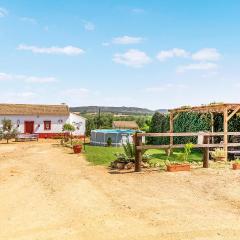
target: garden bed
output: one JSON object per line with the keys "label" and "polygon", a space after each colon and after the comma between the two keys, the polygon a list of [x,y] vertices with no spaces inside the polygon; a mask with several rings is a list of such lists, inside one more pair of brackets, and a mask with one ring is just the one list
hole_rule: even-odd
{"label": "garden bed", "polygon": [[[121,147],[118,148],[114,147],[110,147],[92,146],[87,144],[86,147],[85,153],[87,161],[95,165],[100,165],[109,166],[111,162],[115,160],[116,158],[115,154],[118,153],[123,153],[123,148]],[[146,154],[150,155],[152,167],[156,167],[165,168],[165,162],[168,158],[169,159],[170,163],[172,161],[177,161],[175,160],[179,158],[179,155],[181,155],[181,151],[178,150],[173,153],[169,158],[167,156],[164,150],[158,150],[153,149],[146,151]],[[200,151],[194,150],[193,151],[189,156],[189,162],[192,163],[201,163],[202,161],[202,154]]]}

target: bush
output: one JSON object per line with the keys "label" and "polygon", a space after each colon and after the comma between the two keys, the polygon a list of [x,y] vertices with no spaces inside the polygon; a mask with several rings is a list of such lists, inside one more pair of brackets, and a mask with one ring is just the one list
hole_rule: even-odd
{"label": "bush", "polygon": [[[150,132],[161,133],[168,132],[169,130],[169,115],[156,112],[153,116],[150,124],[149,131]],[[169,144],[169,138],[167,137],[149,137],[151,138],[147,138],[147,141],[152,144],[157,145],[162,145]]]}
{"label": "bush", "polygon": [[[211,118],[210,114],[200,114],[192,112],[182,112],[184,113],[179,113],[178,117],[174,120],[174,132],[191,132],[206,131],[210,131],[211,129]],[[169,124],[169,114],[162,114],[158,112],[157,112],[153,115],[152,120],[150,126],[149,132],[157,132],[161,133],[168,132],[170,127]],[[169,144],[171,138],[167,137],[150,137],[152,138],[148,138],[148,140],[151,144],[160,145],[165,145]],[[174,137],[174,143],[177,144],[185,144],[189,142],[196,142],[197,138],[195,137]]]}
{"label": "bush", "polygon": [[107,141],[107,145],[109,148],[112,144],[112,139],[109,137],[108,137]]}
{"label": "bush", "polygon": [[[71,146],[72,144],[72,138],[73,138],[72,134],[75,130],[75,128],[72,124],[68,123],[65,123],[63,126],[63,131],[68,133],[69,134],[70,133]],[[65,140],[66,142],[66,139],[64,135]]]}
{"label": "bush", "polygon": [[2,122],[2,127],[0,133],[0,139],[5,139],[7,142],[8,143],[10,139],[12,139],[16,137],[18,133],[17,129],[15,128],[13,128],[13,124],[12,124],[11,120],[7,119],[3,119]]}

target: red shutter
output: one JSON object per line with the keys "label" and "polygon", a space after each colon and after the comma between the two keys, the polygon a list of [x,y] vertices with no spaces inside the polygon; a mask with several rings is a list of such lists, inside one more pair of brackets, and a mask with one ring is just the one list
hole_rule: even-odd
{"label": "red shutter", "polygon": [[51,130],[51,121],[44,121],[44,130]]}

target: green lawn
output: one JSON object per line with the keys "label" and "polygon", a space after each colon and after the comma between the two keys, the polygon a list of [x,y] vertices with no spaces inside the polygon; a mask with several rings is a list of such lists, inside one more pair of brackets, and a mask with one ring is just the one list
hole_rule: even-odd
{"label": "green lawn", "polygon": [[106,147],[96,146],[86,145],[85,152],[86,157],[89,162],[95,165],[103,165],[108,166],[110,163],[111,162],[115,160],[115,158],[114,154],[123,152],[123,149],[119,147]]}
{"label": "green lawn", "polygon": [[[167,160],[168,156],[166,154],[164,150],[152,149],[148,150],[144,153],[151,155],[152,159],[155,160]],[[191,162],[195,161],[196,162],[202,161],[202,155],[201,151],[197,150],[193,150],[190,156],[188,161]],[[183,149],[179,150],[174,150],[174,152],[170,155],[169,160],[172,161],[179,161],[183,152]]]}
{"label": "green lawn", "polygon": [[[110,162],[115,160],[115,158],[114,154],[117,153],[123,152],[123,149],[119,147],[105,147],[86,145],[86,150],[85,154],[88,161],[93,164],[96,165],[103,165],[107,166],[111,163]],[[146,151],[146,154],[149,154],[151,157],[151,162],[158,163],[163,166],[165,160],[167,160],[167,155],[166,155],[164,150],[151,149]],[[192,154],[189,157],[189,162],[197,162],[202,161],[202,154],[201,152],[197,150],[193,150]],[[175,150],[171,156],[169,157],[169,161],[179,161],[180,156],[183,151],[183,149],[179,150]]]}

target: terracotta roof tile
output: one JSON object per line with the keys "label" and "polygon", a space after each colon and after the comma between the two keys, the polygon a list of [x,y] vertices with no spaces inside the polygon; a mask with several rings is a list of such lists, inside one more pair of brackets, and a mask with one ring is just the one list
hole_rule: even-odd
{"label": "terracotta roof tile", "polygon": [[69,109],[67,105],[44,105],[26,104],[0,104],[0,115],[58,115],[65,116],[69,115]]}
{"label": "terracotta roof tile", "polygon": [[138,124],[134,121],[113,121],[113,126],[114,128],[125,129],[139,129],[139,128]]}

